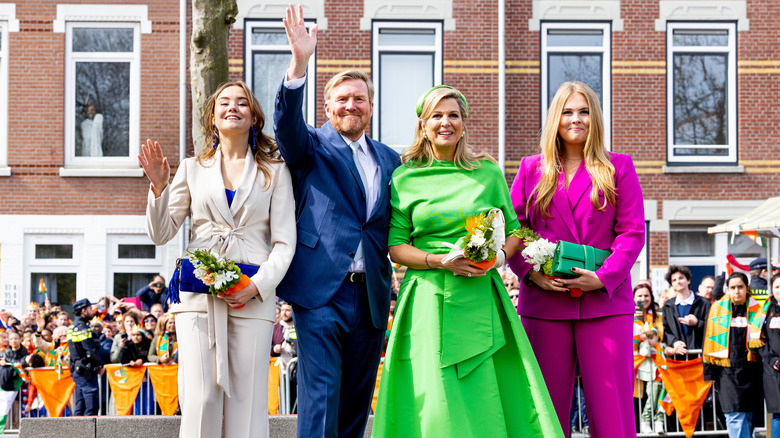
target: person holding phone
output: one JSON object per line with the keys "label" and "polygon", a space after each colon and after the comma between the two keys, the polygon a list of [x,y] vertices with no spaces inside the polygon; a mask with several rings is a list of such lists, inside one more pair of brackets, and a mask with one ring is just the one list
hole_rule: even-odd
{"label": "person holding phone", "polygon": [[167,288],[165,284],[165,279],[161,276],[157,274],[149,285],[145,286],[136,292],[136,297],[139,298],[143,306],[143,310],[149,312],[154,304],[161,304],[165,312],[168,312],[167,293]]}

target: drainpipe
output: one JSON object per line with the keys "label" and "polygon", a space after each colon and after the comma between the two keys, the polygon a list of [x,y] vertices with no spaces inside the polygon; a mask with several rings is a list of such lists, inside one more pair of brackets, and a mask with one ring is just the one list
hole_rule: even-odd
{"label": "drainpipe", "polygon": [[505,173],[506,150],[506,85],[505,87],[506,78],[505,63],[506,65],[505,42],[505,19],[506,9],[505,0],[498,0],[498,126],[498,163],[502,173]]}

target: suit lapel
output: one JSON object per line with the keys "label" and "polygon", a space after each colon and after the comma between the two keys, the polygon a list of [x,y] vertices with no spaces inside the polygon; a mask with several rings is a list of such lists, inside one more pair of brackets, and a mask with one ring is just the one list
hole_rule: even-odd
{"label": "suit lapel", "polygon": [[565,175],[562,171],[559,175],[559,179],[556,191],[552,199],[552,203],[558,214],[576,241],[575,243],[580,243],[580,239],[577,228],[575,225],[570,204],[565,186]]}
{"label": "suit lapel", "polygon": [[234,217],[241,208],[248,198],[255,183],[258,173],[258,168],[253,155],[251,149],[247,147],[247,153],[242,176],[238,186],[232,203],[230,207],[231,217]]}
{"label": "suit lapel", "polygon": [[585,167],[585,162],[583,160],[575,173],[567,191],[569,203],[572,209],[574,209],[585,193],[589,193],[592,186],[592,181]]}
{"label": "suit lapel", "polygon": [[235,227],[233,216],[228,206],[221,169],[221,150],[218,149],[213,157],[214,163],[210,166],[204,168],[207,176],[208,191],[217,210],[227,223]]}
{"label": "suit lapel", "polygon": [[328,120],[322,127],[321,130],[331,146],[335,149],[337,155],[341,157],[343,162],[348,168],[360,190],[364,200],[366,197],[366,193],[361,180],[360,175],[355,165],[350,146],[345,141],[335,130]]}

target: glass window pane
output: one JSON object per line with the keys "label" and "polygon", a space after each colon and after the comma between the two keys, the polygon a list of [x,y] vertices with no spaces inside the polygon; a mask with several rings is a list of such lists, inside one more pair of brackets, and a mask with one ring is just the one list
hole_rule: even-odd
{"label": "glass window pane", "polygon": [[674,76],[674,144],[707,145],[724,145],[728,143],[728,132],[727,55],[705,54],[675,54],[673,62]]}
{"label": "glass window pane", "polygon": [[251,41],[252,45],[288,45],[288,41],[284,30],[280,28],[254,28],[252,30]]}
{"label": "glass window pane", "polygon": [[551,47],[557,46],[598,47],[603,46],[603,30],[599,29],[549,29],[547,32],[547,45]]}
{"label": "glass window pane", "polygon": [[[273,128],[273,113],[275,106],[275,101],[276,93],[289,65],[291,56],[289,52],[283,53],[253,52],[252,90],[259,102],[265,115],[265,125],[262,132],[273,137],[274,133]],[[307,120],[307,98],[308,80],[304,86],[304,96],[302,108],[304,120]],[[311,79],[311,72],[309,72],[309,79]]]}
{"label": "glass window pane", "polygon": [[731,242],[731,236],[729,233],[728,238],[728,254],[731,254],[735,257],[754,258],[766,256],[766,249],[757,244],[752,239],[742,234],[735,235],[734,243]]}
{"label": "glass window pane", "polygon": [[[76,280],[77,278],[75,273],[31,273],[31,282],[30,301],[43,304],[47,296],[52,304],[59,303],[62,307],[62,309],[72,315],[72,305],[75,301],[76,297]],[[42,294],[39,291],[39,285],[42,278],[47,291]]]}
{"label": "glass window pane", "polygon": [[76,71],[75,132],[77,157],[127,157],[129,153],[130,93],[130,62],[76,62]]}
{"label": "glass window pane", "polygon": [[583,82],[594,90],[599,98],[599,102],[603,102],[602,90],[603,86],[602,67],[602,54],[566,55],[558,55],[550,54],[548,58],[548,107],[557,90],[564,82],[577,80]]}
{"label": "glass window pane", "polygon": [[409,46],[431,46],[435,44],[435,33],[433,29],[390,29],[387,28],[379,30],[378,45]]}
{"label": "glass window pane", "polygon": [[155,245],[141,245],[119,244],[118,247],[118,259],[155,259],[156,249]]}
{"label": "glass window pane", "polygon": [[136,292],[151,282],[157,274],[155,273],[114,273],[114,288],[113,295],[119,299],[127,297],[135,297]]}
{"label": "glass window pane", "polygon": [[707,257],[714,256],[714,235],[708,234],[706,225],[675,225],[671,227],[669,236],[670,257]]}
{"label": "glass window pane", "polygon": [[134,36],[134,28],[74,28],[72,33],[73,37],[72,44],[72,48],[73,52],[133,52]]}
{"label": "glass window pane", "polygon": [[728,30],[724,29],[720,30],[702,30],[698,29],[694,30],[684,29],[673,30],[673,46],[728,46]]}
{"label": "glass window pane", "polygon": [[67,244],[35,244],[35,259],[73,259],[73,245]]}
{"label": "glass window pane", "polygon": [[[2,50],[2,44],[5,42],[2,39],[2,32],[0,32],[0,50]],[[2,29],[1,27],[0,30]]]}
{"label": "glass window pane", "polygon": [[412,144],[417,118],[413,110],[420,95],[434,85],[433,80],[434,69],[433,64],[434,58],[433,54],[382,54],[379,59],[381,84],[379,88],[381,93],[379,114],[380,118],[380,128],[379,139],[384,143],[395,146],[408,146]]}

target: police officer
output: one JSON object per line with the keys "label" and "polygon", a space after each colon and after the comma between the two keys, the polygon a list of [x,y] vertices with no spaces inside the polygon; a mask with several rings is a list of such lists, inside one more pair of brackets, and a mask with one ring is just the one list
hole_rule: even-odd
{"label": "police officer", "polygon": [[70,368],[75,386],[74,400],[75,398],[74,416],[90,416],[98,414],[99,406],[99,389],[97,375],[103,372],[102,363],[99,356],[100,347],[97,338],[93,336],[89,323],[93,315],[92,306],[88,299],[81,299],[73,305],[75,318],[69,328],[67,336],[70,355]]}

